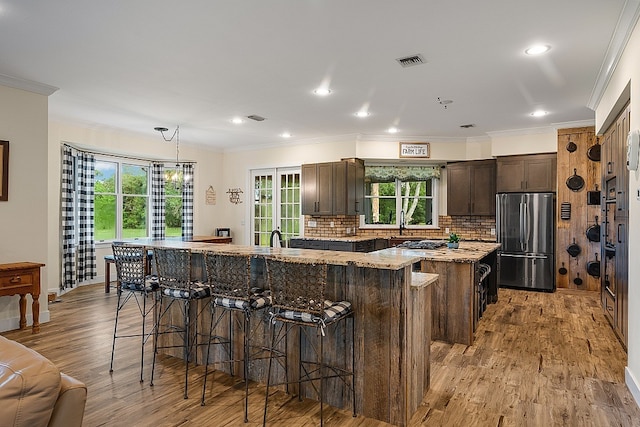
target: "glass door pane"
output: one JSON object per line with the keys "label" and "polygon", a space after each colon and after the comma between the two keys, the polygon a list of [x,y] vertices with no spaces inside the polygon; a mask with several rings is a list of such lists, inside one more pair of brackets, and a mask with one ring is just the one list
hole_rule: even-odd
{"label": "glass door pane", "polygon": [[302,233],[301,224],[300,184],[301,176],[300,169],[280,169],[252,171],[253,190],[252,227],[253,244],[260,246],[269,246],[271,234],[274,229],[278,229],[281,233],[283,242]]}

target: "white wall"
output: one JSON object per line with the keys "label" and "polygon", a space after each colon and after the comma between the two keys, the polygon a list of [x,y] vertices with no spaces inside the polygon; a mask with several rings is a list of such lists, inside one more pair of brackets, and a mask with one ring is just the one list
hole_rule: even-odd
{"label": "white wall", "polygon": [[[0,86],[0,139],[10,141],[8,201],[0,202],[0,263],[28,261],[46,264],[41,273],[40,322],[49,321],[49,314],[47,304],[47,292],[51,267],[47,246],[48,226],[47,218],[48,210],[47,141],[48,101],[46,96],[22,90]],[[19,328],[19,319],[18,296],[0,298],[0,331]],[[31,299],[27,296],[27,322],[31,325]]]}
{"label": "white wall", "polygon": [[[49,165],[49,190],[50,197],[48,222],[49,226],[49,247],[48,258],[52,260],[49,278],[49,290],[58,291],[60,278],[59,255],[60,251],[59,214],[60,150],[61,141],[81,145],[89,150],[93,147],[98,151],[107,151],[114,154],[127,155],[133,157],[164,159],[175,159],[175,142],[165,142],[159,134],[150,136],[148,135],[127,133],[114,129],[82,127],[65,123],[51,122],[49,126],[49,144],[50,148]],[[182,132],[180,144],[180,160],[195,161],[194,192],[194,235],[212,235],[216,227],[224,226],[223,216],[224,204],[224,194],[222,183],[222,157],[221,153],[189,145]],[[104,281],[104,267],[103,256],[111,252],[110,244],[96,244],[97,268],[96,282]],[[216,205],[205,205],[205,193],[210,185],[217,193]],[[116,271],[112,269],[112,278]]]}
{"label": "white wall", "polygon": [[545,128],[539,128],[528,130],[497,132],[491,133],[491,155],[496,157],[500,156],[526,154],[543,153],[551,153],[557,151],[557,131],[550,126]]}
{"label": "white wall", "polygon": [[[640,330],[638,326],[640,322],[640,264],[633,261],[640,259],[640,202],[633,195],[640,187],[640,173],[631,171],[629,182],[630,201],[629,226],[629,313],[628,362],[626,376],[627,385],[634,395],[636,401],[640,406]],[[640,28],[637,24],[611,79],[596,109],[596,127],[599,132],[605,129],[600,129],[607,118],[614,110],[616,104],[628,83],[631,82],[630,98],[631,102],[631,116],[630,129],[640,129],[640,85],[638,79],[640,75]]]}
{"label": "white wall", "polygon": [[[356,156],[356,147],[354,138],[347,137],[343,140],[321,143],[290,143],[263,149],[258,149],[226,152],[224,156],[223,177],[223,190],[220,194],[219,202],[223,207],[223,223],[231,229],[233,242],[237,244],[250,244],[250,224],[251,214],[250,210],[251,204],[250,198],[252,186],[250,179],[250,171],[255,169],[285,167],[299,167],[303,164],[310,163],[335,161],[344,158],[351,158]],[[243,192],[242,203],[238,204],[231,203],[226,192],[229,188],[240,188]]]}

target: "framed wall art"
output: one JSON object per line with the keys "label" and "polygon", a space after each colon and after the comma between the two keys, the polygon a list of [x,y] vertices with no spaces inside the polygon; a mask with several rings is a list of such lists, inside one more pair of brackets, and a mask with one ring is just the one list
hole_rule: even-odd
{"label": "framed wall art", "polygon": [[9,175],[8,171],[9,165],[9,141],[0,141],[0,201],[8,201],[8,177]]}
{"label": "framed wall art", "polygon": [[399,142],[399,158],[430,158],[430,144],[427,142]]}

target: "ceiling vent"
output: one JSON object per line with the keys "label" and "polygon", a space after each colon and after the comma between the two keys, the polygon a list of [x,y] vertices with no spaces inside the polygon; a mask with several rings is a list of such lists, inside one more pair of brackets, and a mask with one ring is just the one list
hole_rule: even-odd
{"label": "ceiling vent", "polygon": [[466,129],[470,128],[475,127],[475,124],[463,124],[465,125],[460,125],[461,128],[465,128]]}
{"label": "ceiling vent", "polygon": [[264,121],[265,119],[266,118],[256,115],[250,115],[246,118],[256,121]]}
{"label": "ceiling vent", "polygon": [[410,56],[401,58],[397,58],[396,61],[404,68],[408,67],[422,64],[426,63],[426,62],[421,54],[418,54]]}

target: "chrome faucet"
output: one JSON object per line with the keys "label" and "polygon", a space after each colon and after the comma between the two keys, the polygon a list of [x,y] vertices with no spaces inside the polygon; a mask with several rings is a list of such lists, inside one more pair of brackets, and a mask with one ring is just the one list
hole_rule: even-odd
{"label": "chrome faucet", "polygon": [[405,222],[405,214],[404,210],[401,210],[400,215],[400,216],[399,235],[403,235],[402,234],[403,229],[406,229]]}

